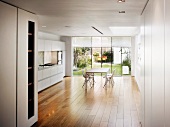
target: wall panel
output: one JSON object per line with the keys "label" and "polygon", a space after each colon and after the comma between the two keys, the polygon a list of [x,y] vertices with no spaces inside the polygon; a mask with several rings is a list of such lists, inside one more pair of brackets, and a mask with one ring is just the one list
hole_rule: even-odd
{"label": "wall panel", "polygon": [[154,0],[153,3],[152,23],[152,78],[151,76],[152,80],[152,127],[163,127],[164,125],[164,0]]}
{"label": "wall panel", "polygon": [[17,33],[16,35],[17,27],[17,10],[16,8],[1,2],[0,3],[0,62],[1,60],[0,65],[0,114],[1,112],[0,121],[0,126],[3,127],[15,127],[16,125],[16,70],[16,48],[17,46],[16,39]]}
{"label": "wall panel", "polygon": [[152,105],[151,102],[152,102],[151,95],[152,84],[151,77],[152,75],[151,71],[152,71],[151,69],[152,65],[151,67],[152,61],[151,63],[152,55],[151,57],[152,53],[152,40],[151,36],[152,32],[151,33],[152,29],[152,24],[151,26],[152,20],[152,5],[150,0],[149,3],[148,3],[144,13],[145,17],[145,84],[144,82],[145,86],[145,91],[144,96],[145,96],[144,100],[145,98],[145,103],[144,107],[145,111],[144,120],[144,126],[147,127],[151,127],[151,108],[152,110],[151,105]]}
{"label": "wall panel", "polygon": [[[37,120],[38,122],[38,102],[37,79],[37,75],[38,71],[37,66],[37,28],[38,28],[37,23],[37,19],[36,15],[30,13],[20,9],[18,9],[18,73],[17,71],[18,79],[18,95],[17,93],[18,105],[17,107],[18,111],[17,110],[18,117],[17,121],[19,127],[28,127],[35,123]],[[34,99],[34,116],[29,119],[28,118],[28,54],[28,21],[36,22],[35,23],[35,34],[34,36],[35,40],[34,41],[35,43],[34,48],[35,46],[34,63],[34,71],[35,69],[34,76]]]}
{"label": "wall panel", "polygon": [[165,127],[170,127],[170,13],[169,15],[170,9],[170,2],[169,0],[165,0]]}

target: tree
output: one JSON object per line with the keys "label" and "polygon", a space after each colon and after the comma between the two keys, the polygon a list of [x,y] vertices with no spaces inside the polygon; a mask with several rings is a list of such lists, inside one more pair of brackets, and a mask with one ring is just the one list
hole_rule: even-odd
{"label": "tree", "polygon": [[79,68],[78,63],[80,63],[84,66],[86,66],[87,62],[88,62],[87,53],[90,49],[91,48],[85,47],[75,47],[74,50],[74,65],[77,69],[78,66]]}

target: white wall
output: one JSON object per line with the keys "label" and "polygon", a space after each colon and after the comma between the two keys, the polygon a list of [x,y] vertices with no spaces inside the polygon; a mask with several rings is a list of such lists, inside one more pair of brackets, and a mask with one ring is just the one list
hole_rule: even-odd
{"label": "white wall", "polygon": [[37,47],[37,27],[38,29],[37,23],[37,19],[36,15],[33,14],[20,9],[18,9],[18,64],[17,62],[18,66],[17,79],[18,83],[17,90],[18,90],[17,99],[18,100],[17,103],[17,125],[20,127],[28,127],[35,123],[37,120],[38,122],[38,96],[37,83],[38,85],[37,78],[37,66],[34,66],[34,108],[34,116],[29,119],[28,118],[28,54],[28,21],[32,21],[35,22],[35,34],[34,39],[35,37],[34,43],[35,43],[34,47],[35,47],[34,51],[35,53],[34,57],[35,61],[34,65],[37,65],[37,53],[36,55]]}
{"label": "white wall", "polygon": [[152,91],[151,93],[152,86],[152,82],[151,78],[152,74],[152,65],[151,67],[152,61],[152,36],[151,38],[152,32],[152,27],[151,25],[152,21],[151,16],[152,18],[152,6],[151,2],[149,2],[145,10],[145,15],[144,13],[145,17],[145,93],[143,93],[145,96],[145,113],[144,118],[145,116],[144,123],[145,127],[151,127],[151,113],[152,109],[151,105],[152,101]]}
{"label": "white wall", "polygon": [[65,67],[65,75],[68,76],[72,76],[73,74],[72,75],[73,65],[73,54],[72,41],[72,37],[63,37],[65,36],[61,37],[61,40],[65,42],[66,42],[65,45],[66,53],[65,51],[66,59],[65,64],[66,62]]}
{"label": "white wall", "polygon": [[[145,57],[141,59],[144,60],[144,69],[142,69],[137,68],[136,71],[136,79],[141,89],[144,88],[144,92],[141,92],[144,97],[143,104],[143,108],[144,112],[143,117],[144,117],[143,126],[146,127],[169,127],[170,125],[170,77],[169,79],[170,71],[170,42],[170,35],[169,37],[170,29],[170,18],[169,14],[170,10],[170,2],[167,0],[149,0],[148,4],[147,5],[143,14],[144,20],[144,48],[143,52]],[[140,80],[142,77],[139,76],[142,72],[144,70],[144,82],[143,84]],[[144,87],[140,86],[144,85]],[[138,45],[137,41],[136,44]],[[135,52],[138,53],[138,51]]]}
{"label": "white wall", "polygon": [[[34,81],[35,79],[34,86],[35,84],[34,93],[34,116],[28,120],[28,67],[28,21],[36,21],[36,15],[33,14],[4,3],[0,2],[0,37],[1,41],[0,46],[0,61],[1,59],[0,68],[0,83],[1,87],[0,94],[0,110],[1,114],[0,121],[0,127],[16,127],[14,126],[23,127],[28,127],[35,123],[38,119],[38,112],[37,79],[37,70],[34,74]],[[36,29],[37,31],[37,25],[35,25],[35,48],[37,43],[36,41],[37,39]],[[35,54],[35,65],[36,63],[36,58],[37,54]],[[38,68],[34,66],[35,70]]]}
{"label": "white wall", "polygon": [[142,88],[144,84],[144,41],[143,37],[144,33],[143,25],[140,29],[140,31],[139,36],[138,34],[135,38],[136,43],[135,44],[135,78],[138,85],[139,90],[142,92]]}
{"label": "white wall", "polygon": [[131,76],[135,76],[135,60],[136,62],[135,57],[135,47],[136,37],[134,36],[132,37],[131,38]]}
{"label": "white wall", "polygon": [[17,19],[17,10],[16,8],[1,2],[0,3],[0,62],[1,60],[0,65],[0,114],[1,112],[0,119],[0,126],[3,127],[16,127],[16,49],[17,45],[16,40],[16,35],[17,27],[16,29]]}
{"label": "white wall", "polygon": [[169,0],[165,0],[165,51],[164,49],[165,53],[164,51],[165,55],[165,78],[164,76],[165,80],[165,125],[166,127],[170,127],[170,13],[169,15],[170,11],[170,2]]}

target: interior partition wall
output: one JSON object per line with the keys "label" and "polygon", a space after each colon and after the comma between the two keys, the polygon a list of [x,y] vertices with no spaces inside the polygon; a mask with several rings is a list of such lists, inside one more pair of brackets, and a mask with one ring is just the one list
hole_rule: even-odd
{"label": "interior partition wall", "polygon": [[[131,37],[74,37],[73,40],[73,58],[74,56],[73,65],[73,75],[82,75],[82,69],[84,68],[88,69],[93,68],[110,68],[110,72],[111,74],[113,70],[116,69],[115,74],[116,76],[120,76],[123,74],[122,71],[122,64],[123,62],[128,66],[129,70],[128,72],[130,72],[131,67],[130,58],[130,57]],[[127,63],[127,58],[129,61],[129,66]],[[130,74],[131,73],[126,73],[126,74]]]}
{"label": "interior partition wall", "polygon": [[16,59],[17,55],[16,52],[17,42],[16,44],[17,37],[16,31],[17,31],[16,23],[17,25],[17,8],[14,7],[9,5],[2,2],[0,2],[0,40],[1,38],[0,45],[0,57],[1,61],[0,72],[0,84],[1,88],[0,89],[0,110],[1,114],[0,119],[0,126],[3,127],[16,127],[16,99],[17,101],[16,94],[17,87],[16,85],[17,79],[16,81],[17,76],[16,71],[17,73],[16,64]]}
{"label": "interior partition wall", "polygon": [[16,7],[9,5],[0,1],[0,27],[1,25],[0,34],[1,41],[0,44],[0,56],[1,60],[0,73],[0,83],[1,87],[0,94],[0,110],[1,114],[0,121],[0,127],[29,127],[33,125],[38,119],[38,103],[37,80],[37,64],[36,60],[37,52],[36,54],[37,41],[36,43],[37,37],[37,16],[31,13],[25,11]]}

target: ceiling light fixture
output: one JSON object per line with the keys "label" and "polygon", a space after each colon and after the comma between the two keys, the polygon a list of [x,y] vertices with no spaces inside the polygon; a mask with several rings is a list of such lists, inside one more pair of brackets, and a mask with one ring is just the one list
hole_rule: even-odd
{"label": "ceiling light fixture", "polygon": [[47,26],[41,26],[45,28]]}
{"label": "ceiling light fixture", "polygon": [[68,28],[72,26],[64,26]]}
{"label": "ceiling light fixture", "polygon": [[119,3],[124,2],[126,1],[124,0],[118,0]]}
{"label": "ceiling light fixture", "polygon": [[92,26],[92,28],[98,32],[103,35],[103,33],[96,28]]}

